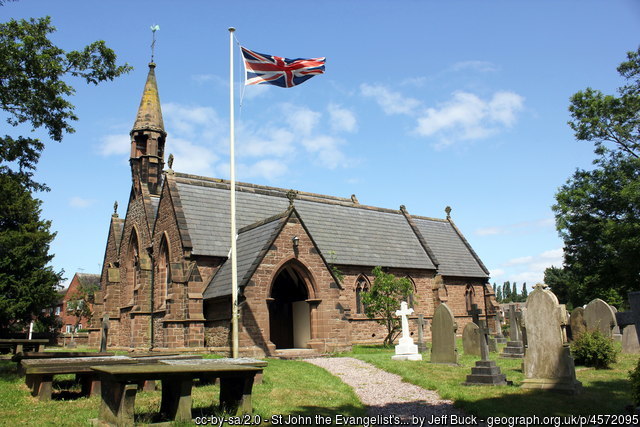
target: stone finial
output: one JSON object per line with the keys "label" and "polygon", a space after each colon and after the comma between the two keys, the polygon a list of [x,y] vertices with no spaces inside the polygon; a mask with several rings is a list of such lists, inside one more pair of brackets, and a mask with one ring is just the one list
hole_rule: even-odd
{"label": "stone finial", "polygon": [[447,206],[445,207],[446,219],[450,219],[451,218],[450,214],[452,210],[450,206]]}
{"label": "stone finial", "polygon": [[174,158],[173,154],[171,153],[170,153],[167,161],[169,169],[172,169]]}
{"label": "stone finial", "polygon": [[351,201],[355,204],[359,204],[359,202],[355,194],[352,194],[351,197]]}
{"label": "stone finial", "polygon": [[117,208],[118,210],[118,204],[117,199],[114,203],[113,208],[114,206],[114,211],[112,216],[114,217],[118,217]]}
{"label": "stone finial", "polygon": [[286,196],[289,200],[289,206],[292,207],[293,207],[294,203],[294,201],[297,197],[297,191],[296,191],[292,189],[286,193]]}

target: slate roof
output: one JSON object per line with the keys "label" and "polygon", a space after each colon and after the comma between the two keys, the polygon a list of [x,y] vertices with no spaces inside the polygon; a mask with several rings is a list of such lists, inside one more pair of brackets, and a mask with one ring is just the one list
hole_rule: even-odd
{"label": "slate roof", "polygon": [[[288,215],[280,215],[271,218],[254,226],[246,228],[238,233],[238,238],[236,242],[238,257],[237,267],[238,281],[238,286],[244,286],[255,270],[269,247],[280,231],[284,222],[288,217]],[[205,299],[228,295],[231,293],[231,285],[232,279],[231,266],[231,262],[225,262],[211,281],[203,295]]]}
{"label": "slate roof", "polygon": [[[356,200],[298,192],[294,201],[295,208],[327,262],[340,265],[377,266],[403,268],[432,269],[445,276],[487,278],[490,274],[452,221],[408,215],[406,211],[385,209],[360,205]],[[179,216],[184,218],[181,232],[190,239],[194,255],[229,257],[229,182],[221,180],[176,173],[172,179],[172,195],[181,206]],[[237,228],[249,227],[238,236],[238,277],[241,282],[277,228],[278,220],[265,221],[265,217],[281,216],[289,208],[288,190],[242,183],[236,183]],[[230,268],[226,262],[213,279],[205,294],[205,298],[211,298],[222,292],[219,283],[230,282]]]}

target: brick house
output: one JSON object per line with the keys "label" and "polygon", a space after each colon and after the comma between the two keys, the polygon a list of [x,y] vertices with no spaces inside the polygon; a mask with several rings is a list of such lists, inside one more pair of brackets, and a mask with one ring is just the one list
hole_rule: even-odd
{"label": "brick house", "polygon": [[[76,324],[77,317],[71,314],[68,307],[69,301],[76,300],[83,286],[85,289],[94,288],[99,288],[100,284],[100,274],[75,273],[67,289],[63,290],[63,296],[60,304],[55,307],[55,315],[60,318],[62,327],[61,332],[66,333],[71,333]],[[83,317],[79,319],[78,329],[89,328],[89,318]]]}
{"label": "brick house", "polygon": [[[361,205],[355,196],[343,198],[243,183],[236,183],[238,237],[239,345],[241,354],[261,356],[282,348],[310,348],[325,352],[348,347],[354,343],[382,342],[384,329],[364,315],[360,295],[371,286],[373,267],[381,266],[394,275],[408,277],[414,285],[413,306],[429,320],[438,304],[446,301],[457,318],[460,333],[471,317],[467,312],[473,302],[491,312],[497,304],[488,282],[489,272],[452,220],[448,208],[445,220],[411,215],[403,205],[397,210]],[[164,167],[165,134],[154,65],[152,62],[131,136],[132,186],[125,219],[119,217],[116,204],[110,223],[101,278],[101,291],[96,294],[94,322],[90,334],[90,344],[99,344],[99,321],[105,313],[110,320],[109,346],[125,348],[200,348],[229,349],[231,277],[229,230],[230,183],[226,180],[183,174]]]}

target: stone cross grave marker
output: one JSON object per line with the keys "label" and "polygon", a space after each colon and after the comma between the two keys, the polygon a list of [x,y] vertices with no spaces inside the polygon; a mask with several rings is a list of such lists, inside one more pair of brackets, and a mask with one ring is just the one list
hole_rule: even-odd
{"label": "stone cross grave marker", "polygon": [[480,311],[475,303],[471,311],[472,316],[478,316],[479,326],[471,323],[466,326],[474,325],[476,334],[479,339],[479,343],[481,360],[476,362],[476,366],[472,368],[472,372],[467,378],[463,385],[504,385],[508,384],[505,376],[495,362],[489,359],[489,351],[488,340],[490,331],[485,320],[480,320],[479,315]]}
{"label": "stone cross grave marker", "polygon": [[399,340],[399,344],[395,346],[395,355],[391,357],[394,360],[422,360],[422,355],[418,353],[418,346],[414,344],[413,340],[410,335],[407,316],[414,312],[413,308],[409,308],[407,302],[403,301],[401,304],[401,308],[395,312],[396,316],[400,316],[401,320],[402,334]]}
{"label": "stone cross grave marker", "polygon": [[509,321],[510,327],[509,340],[500,357],[507,358],[522,358],[524,355],[524,345],[523,345],[521,332],[517,316],[515,304],[510,304],[509,309]]}
{"label": "stone cross grave marker", "polygon": [[617,326],[615,314],[614,310],[604,301],[601,299],[595,299],[588,303],[584,310],[584,317],[586,324],[587,330],[593,331],[598,330],[605,336],[610,338],[613,337],[613,329]]}
{"label": "stone cross grave marker", "polygon": [[498,307],[495,312],[495,339],[497,343],[505,344],[506,342],[507,341],[502,332],[502,313],[500,307]]}
{"label": "stone cross grave marker", "polygon": [[435,311],[433,319],[431,323],[432,340],[431,359],[431,363],[440,363],[457,364],[457,350],[455,344],[455,334],[457,327],[454,317],[450,309],[445,303],[441,303]]}
{"label": "stone cross grave marker", "polygon": [[629,292],[628,295],[630,310],[625,312],[621,312],[615,313],[617,324],[622,330],[622,352],[634,354],[640,353],[640,292]]}
{"label": "stone cross grave marker", "polygon": [[101,327],[100,348],[100,352],[106,352],[107,347],[108,331],[110,325],[109,324],[109,317],[107,313],[105,313],[103,317]]}
{"label": "stone cross grave marker", "polygon": [[576,379],[574,361],[570,354],[569,345],[563,334],[563,328],[568,324],[568,318],[565,306],[559,304],[556,296],[544,285],[538,283],[528,298],[523,316],[523,322],[527,331],[528,348],[523,361],[523,370],[525,377],[522,388],[545,389],[559,391],[572,394],[579,393],[582,388],[581,383]]}
{"label": "stone cross grave marker", "polygon": [[417,323],[418,335],[418,353],[422,353],[426,351],[426,344],[424,338],[424,328],[427,324],[427,323],[424,319],[424,315],[422,314],[418,314],[416,322]]}

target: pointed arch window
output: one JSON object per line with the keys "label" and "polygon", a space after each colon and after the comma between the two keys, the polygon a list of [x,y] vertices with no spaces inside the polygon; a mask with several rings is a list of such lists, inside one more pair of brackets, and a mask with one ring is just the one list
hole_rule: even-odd
{"label": "pointed arch window", "polygon": [[163,236],[160,246],[158,262],[157,263],[158,268],[157,281],[158,286],[157,286],[155,294],[154,303],[156,309],[160,309],[166,307],[166,302],[171,282],[170,258],[168,242],[166,236]]}
{"label": "pointed arch window", "polygon": [[473,286],[471,285],[467,285],[466,287],[465,294],[465,299],[467,313],[473,309],[473,304],[475,304],[475,291]]}
{"label": "pointed arch window", "polygon": [[404,277],[409,280],[411,284],[411,292],[408,297],[408,301],[407,301],[409,308],[414,308],[414,301],[416,297],[417,289],[415,282],[408,274]]}
{"label": "pointed arch window", "polygon": [[356,314],[365,314],[365,306],[362,299],[362,292],[369,292],[369,281],[365,276],[361,274],[356,281],[356,285],[355,289],[356,295]]}
{"label": "pointed arch window", "polygon": [[126,297],[130,298],[130,301],[125,301],[125,305],[130,305],[134,303],[134,294],[139,282],[140,269],[139,242],[135,227],[132,231],[129,246],[127,262],[127,274],[128,290],[125,294]]}

